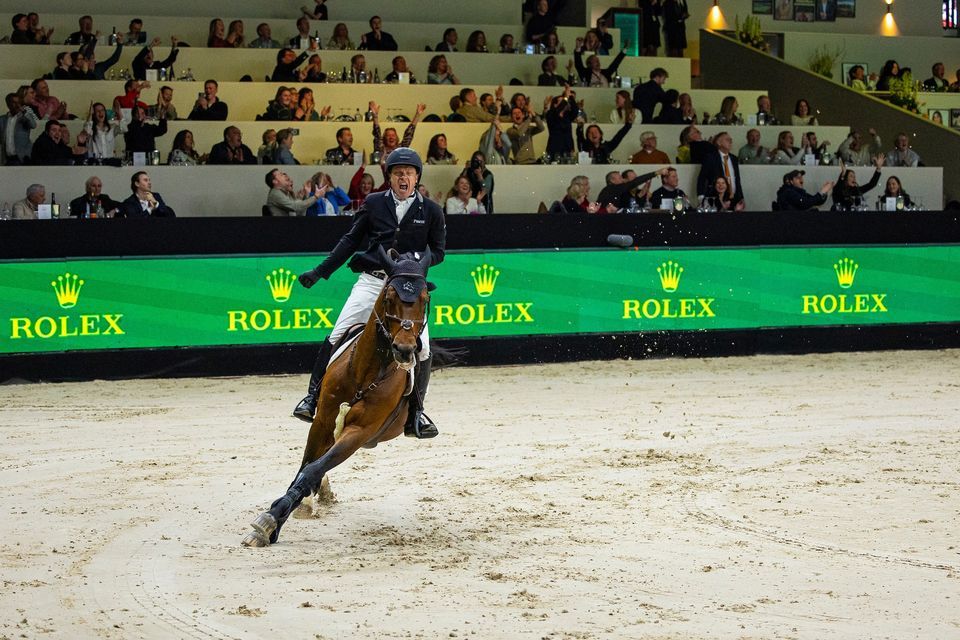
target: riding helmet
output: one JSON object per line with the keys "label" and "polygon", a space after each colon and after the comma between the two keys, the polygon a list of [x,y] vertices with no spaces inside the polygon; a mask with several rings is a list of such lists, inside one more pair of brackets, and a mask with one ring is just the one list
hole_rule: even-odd
{"label": "riding helmet", "polygon": [[399,147],[389,154],[386,161],[386,170],[388,174],[393,166],[404,165],[414,167],[417,173],[419,179],[422,173],[422,161],[419,155],[413,149],[406,147]]}

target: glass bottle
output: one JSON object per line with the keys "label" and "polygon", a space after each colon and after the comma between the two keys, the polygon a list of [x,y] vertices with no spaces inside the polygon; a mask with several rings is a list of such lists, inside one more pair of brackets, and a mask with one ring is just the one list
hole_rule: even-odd
{"label": "glass bottle", "polygon": [[55,193],[51,193],[51,217],[54,219],[59,219],[60,213],[60,208],[57,202],[55,197]]}

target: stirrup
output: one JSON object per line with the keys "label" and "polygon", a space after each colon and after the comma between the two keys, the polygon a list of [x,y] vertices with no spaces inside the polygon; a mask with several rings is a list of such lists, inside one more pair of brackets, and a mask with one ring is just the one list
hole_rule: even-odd
{"label": "stirrup", "polygon": [[434,422],[423,411],[416,411],[414,417],[408,420],[404,430],[404,435],[408,437],[414,437],[420,439],[428,439],[438,436],[439,432]]}
{"label": "stirrup", "polygon": [[317,399],[314,395],[309,394],[300,401],[293,412],[293,416],[308,423],[312,423],[315,415],[317,404]]}

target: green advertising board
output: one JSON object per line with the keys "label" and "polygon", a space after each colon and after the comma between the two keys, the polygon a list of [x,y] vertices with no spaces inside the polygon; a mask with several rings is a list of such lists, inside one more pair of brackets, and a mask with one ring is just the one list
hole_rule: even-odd
{"label": "green advertising board", "polygon": [[[637,250],[476,252],[452,253],[429,276],[438,285],[431,302],[431,335],[437,338],[848,325],[960,322],[960,248],[954,246],[701,248]],[[330,331],[356,277],[346,267],[308,291],[297,284],[295,275],[317,264],[317,256],[277,255],[0,262],[0,354],[96,349],[151,348],[317,342]]]}

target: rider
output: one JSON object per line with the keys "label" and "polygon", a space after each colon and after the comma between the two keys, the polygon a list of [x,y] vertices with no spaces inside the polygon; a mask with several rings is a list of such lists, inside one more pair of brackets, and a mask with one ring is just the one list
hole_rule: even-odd
{"label": "rider", "polygon": [[[369,194],[354,217],[352,226],[322,263],[299,276],[300,283],[308,289],[322,278],[326,279],[350,258],[349,268],[359,275],[330,335],[323,341],[312,371],[307,394],[294,410],[295,417],[311,422],[316,411],[319,390],[333,347],[352,325],[366,322],[382,289],[387,273],[379,257],[379,247],[386,251],[392,248],[401,253],[430,251],[430,267],[444,260],[446,231],[443,212],[435,202],[420,195],[418,187],[422,171],[422,162],[418,154],[410,148],[401,147],[390,153],[385,164],[390,186],[388,190]],[[427,327],[424,326],[415,377],[414,391],[410,396],[410,409],[404,431],[405,435],[420,438],[432,438],[439,434],[437,428],[423,413],[423,400],[429,380],[432,360]]]}

